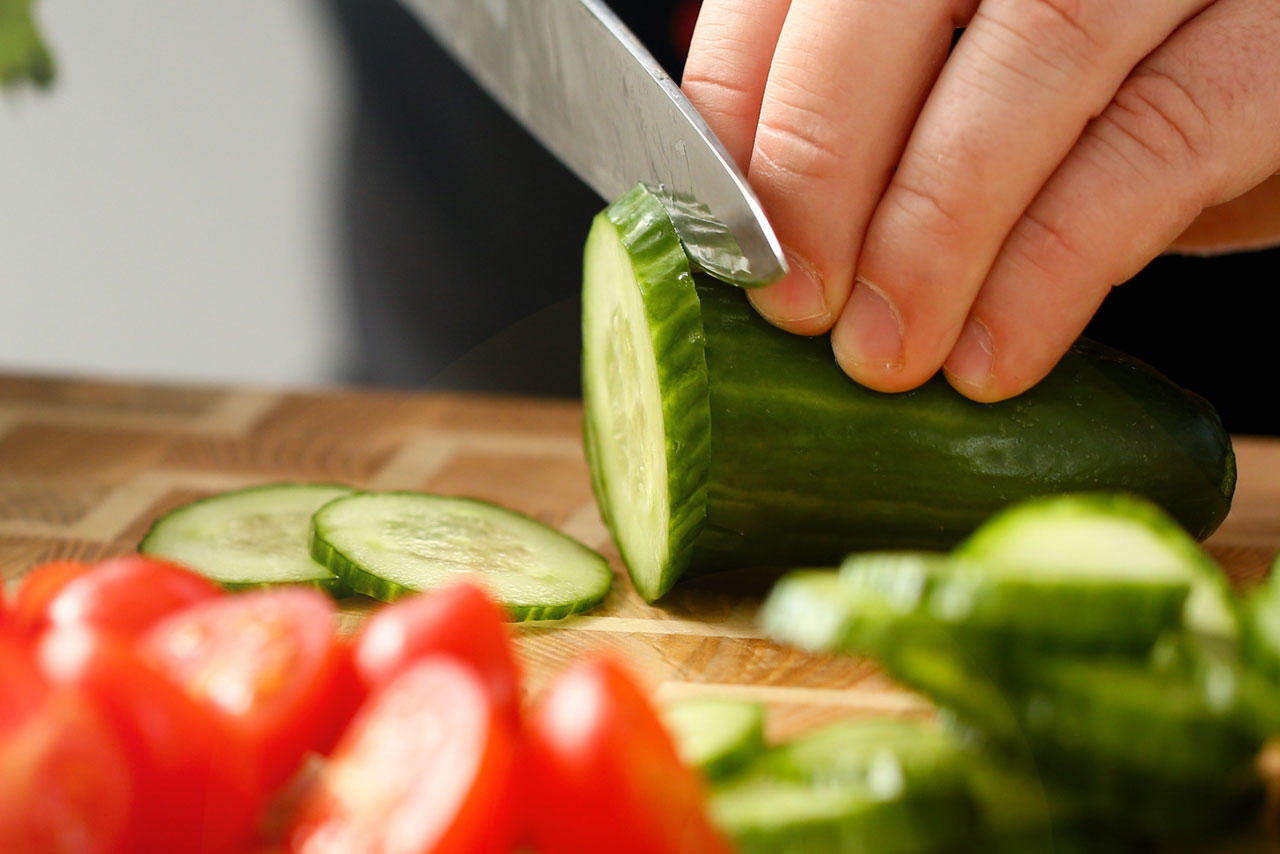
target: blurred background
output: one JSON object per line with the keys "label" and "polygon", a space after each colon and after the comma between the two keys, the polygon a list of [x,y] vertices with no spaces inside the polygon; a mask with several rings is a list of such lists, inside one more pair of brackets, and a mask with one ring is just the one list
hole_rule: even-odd
{"label": "blurred background", "polygon": [[349,108],[352,86],[332,27],[318,4],[302,0],[178,3],[154,0],[83,3],[39,2],[35,10],[57,57],[59,79],[47,93],[25,89],[0,97],[0,371],[267,384],[321,384],[339,380],[350,355],[340,293],[340,256],[334,240],[342,122]]}
{"label": "blurred background", "polygon": [[[308,386],[353,383],[563,395],[578,392],[580,252],[591,216],[605,204],[534,143],[443,54],[395,0],[238,0],[190,5],[141,0],[96,4],[38,0],[34,9],[58,60],[58,78],[51,92],[20,91],[0,96],[0,371],[166,381]],[[1161,257],[1109,298],[1085,334],[1128,351],[1212,400],[1234,432],[1280,434],[1280,417],[1258,381],[1274,362],[1272,314],[1256,307],[1278,280],[1280,249],[1212,258]],[[698,0],[611,0],[610,4],[677,79],[698,6]]]}

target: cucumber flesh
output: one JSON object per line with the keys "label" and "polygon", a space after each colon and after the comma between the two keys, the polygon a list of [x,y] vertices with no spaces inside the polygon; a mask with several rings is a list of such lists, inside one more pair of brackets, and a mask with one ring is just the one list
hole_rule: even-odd
{"label": "cucumber flesh", "polygon": [[672,735],[679,754],[685,763],[700,770],[708,779],[715,780],[724,778],[745,765],[764,749],[764,712],[760,704],[712,699],[699,699],[673,702],[662,710],[663,721]]}
{"label": "cucumber flesh", "polygon": [[1190,581],[1191,587],[1182,618],[1189,629],[1208,635],[1233,638],[1239,634],[1238,614],[1224,574],[1185,531],[1158,507],[1143,499],[1121,494],[1074,494],[1028,500],[994,515],[957,548],[954,554],[1026,572],[1098,573],[1138,572],[1178,574]]}
{"label": "cucumber flesh", "polygon": [[357,493],[326,504],[313,518],[312,554],[355,591],[388,602],[408,593],[426,592],[464,577],[481,583],[520,620],[561,618],[598,605],[608,592],[613,575],[604,558],[569,537],[521,514],[478,500],[411,492]]}
{"label": "cucumber flesh", "polygon": [[327,484],[278,483],[251,487],[205,498],[175,509],[156,521],[137,547],[139,552],[175,561],[229,588],[240,588],[274,584],[306,584],[340,592],[340,583],[331,571],[311,557],[309,543],[312,515],[329,501],[351,494],[349,487]]}
{"label": "cucumber flesh", "polygon": [[583,329],[583,385],[586,448],[598,501],[638,592],[648,601],[656,600],[669,589],[689,560],[689,551],[705,517],[710,430],[707,379],[699,302],[685,254],[662,202],[639,186],[595,218],[584,254]]}

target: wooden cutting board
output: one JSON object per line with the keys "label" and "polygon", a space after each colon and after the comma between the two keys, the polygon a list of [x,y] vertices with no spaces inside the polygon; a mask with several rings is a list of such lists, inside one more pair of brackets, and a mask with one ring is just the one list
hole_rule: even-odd
{"label": "wooden cutting board", "polygon": [[[106,384],[0,376],[0,570],[11,580],[38,562],[59,558],[96,558],[133,549],[154,518],[184,502],[226,489],[279,480],[334,481],[371,489],[413,489],[486,498],[551,524],[607,555],[619,574],[607,602],[592,613],[558,623],[523,626],[519,641],[532,694],[577,654],[598,646],[622,649],[659,698],[718,696],[755,699],[768,704],[770,735],[782,738],[833,719],[863,714],[925,714],[924,701],[893,686],[866,660],[807,655],[763,639],[753,621],[760,594],[740,579],[720,578],[677,589],[658,607],[647,606],[632,590],[593,501],[580,442],[581,408],[576,402],[357,390],[316,393]],[[1239,483],[1233,512],[1207,547],[1241,588],[1257,583],[1280,547],[1280,439],[1238,438]],[[354,629],[372,604],[352,599],[343,603],[345,627]]]}

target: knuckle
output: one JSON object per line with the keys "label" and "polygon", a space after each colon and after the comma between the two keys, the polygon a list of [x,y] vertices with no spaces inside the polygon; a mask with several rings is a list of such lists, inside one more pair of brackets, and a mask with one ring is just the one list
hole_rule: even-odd
{"label": "knuckle", "polygon": [[1117,14],[1112,0],[1005,0],[988,11],[979,6],[979,16],[986,16],[1008,38],[1016,39],[1023,51],[1048,66],[1082,67],[1096,61],[1114,39],[1113,32],[1124,22]]}
{"label": "knuckle", "polygon": [[910,224],[931,236],[944,245],[954,245],[963,240],[968,231],[966,224],[960,213],[961,207],[937,191],[935,182],[916,183],[908,178],[895,177],[886,196],[909,220]]}
{"label": "knuckle", "polygon": [[1041,274],[1051,279],[1062,276],[1064,272],[1077,268],[1087,259],[1063,225],[1040,215],[1033,209],[1025,212],[1011,234],[1006,246]]}
{"label": "knuckle", "polygon": [[795,108],[762,111],[757,129],[751,167],[753,172],[762,168],[770,172],[808,180],[826,180],[840,174],[847,165],[847,154],[831,133],[830,124],[812,111]]}
{"label": "knuckle", "polygon": [[1106,124],[1128,139],[1143,154],[1165,167],[1183,170],[1206,160],[1212,145],[1212,124],[1193,89],[1176,74],[1145,63],[1135,71],[1117,93],[1112,103],[1100,118]]}

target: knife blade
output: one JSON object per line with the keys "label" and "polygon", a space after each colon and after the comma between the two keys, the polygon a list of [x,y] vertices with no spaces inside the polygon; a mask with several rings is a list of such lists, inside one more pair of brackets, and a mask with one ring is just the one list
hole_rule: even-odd
{"label": "knife blade", "polygon": [[678,233],[693,261],[712,275],[742,286],[766,284],[783,276],[787,269],[781,246],[755,194],[712,131],[678,87],[626,26],[601,0],[402,0],[404,5],[481,86],[584,182],[610,202],[640,181],[656,189],[664,197]]}

